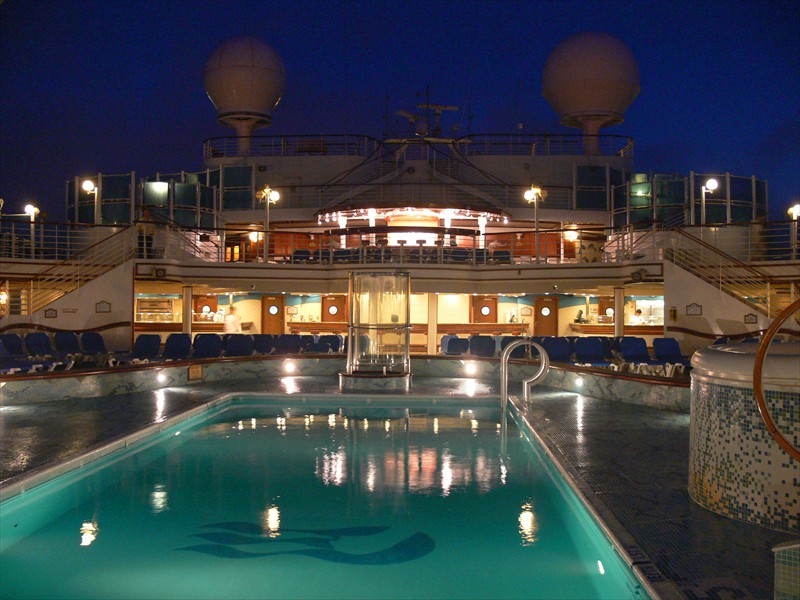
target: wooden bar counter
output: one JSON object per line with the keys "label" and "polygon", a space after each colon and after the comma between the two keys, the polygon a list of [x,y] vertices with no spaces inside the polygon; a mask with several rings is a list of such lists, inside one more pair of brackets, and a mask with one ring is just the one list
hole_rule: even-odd
{"label": "wooden bar counter", "polygon": [[[593,336],[614,336],[614,324],[586,324],[572,323],[570,326],[572,333],[576,335]],[[624,335],[629,336],[663,336],[664,332],[664,325],[624,325]]]}

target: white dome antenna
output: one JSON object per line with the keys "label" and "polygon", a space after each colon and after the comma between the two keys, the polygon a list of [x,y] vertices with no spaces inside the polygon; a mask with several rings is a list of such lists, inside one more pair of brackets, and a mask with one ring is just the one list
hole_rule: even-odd
{"label": "white dome antenna", "polygon": [[205,90],[216,109],[219,122],[235,129],[238,139],[238,154],[248,156],[250,149],[250,137],[255,129],[271,125],[273,112],[285,92],[286,76],[284,65],[279,55],[271,46],[255,37],[246,36],[234,38],[223,43],[213,52],[205,66]]}
{"label": "white dome antenna", "polygon": [[599,154],[598,132],[601,128],[622,123],[624,113],[640,91],[639,70],[634,54],[622,41],[608,34],[587,32],[575,35],[560,43],[550,55],[543,69],[543,96],[558,114],[562,125],[581,128],[585,137],[585,150],[587,154]]}

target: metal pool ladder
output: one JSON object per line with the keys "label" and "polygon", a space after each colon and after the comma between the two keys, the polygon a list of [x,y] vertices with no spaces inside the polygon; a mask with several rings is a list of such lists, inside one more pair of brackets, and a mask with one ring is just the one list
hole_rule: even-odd
{"label": "metal pool ladder", "polygon": [[549,368],[549,356],[546,350],[539,344],[526,339],[520,339],[512,342],[504,349],[501,355],[501,386],[500,391],[502,416],[505,417],[508,400],[508,363],[510,356],[514,349],[522,345],[528,345],[536,349],[540,357],[540,364],[538,372],[532,377],[523,381],[523,398],[527,403],[530,399],[530,389],[544,379],[548,372]]}

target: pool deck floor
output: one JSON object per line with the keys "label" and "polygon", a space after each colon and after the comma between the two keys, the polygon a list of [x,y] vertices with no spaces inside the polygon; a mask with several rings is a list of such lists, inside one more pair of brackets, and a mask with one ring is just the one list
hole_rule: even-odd
{"label": "pool deck floor", "polygon": [[[577,486],[663,597],[695,599],[773,598],[774,565],[772,546],[798,537],[730,520],[699,507],[688,496],[689,415],[544,389],[536,389],[533,403],[521,415],[534,427],[537,435],[575,481]],[[2,407],[0,411],[0,487],[204,403],[226,392],[282,393],[279,379],[258,381],[226,382],[119,395],[109,398],[96,398]],[[339,395],[336,378],[295,378],[294,393]],[[412,395],[454,395],[454,379],[414,380]],[[497,396],[497,386],[489,383],[481,388],[481,395]]]}

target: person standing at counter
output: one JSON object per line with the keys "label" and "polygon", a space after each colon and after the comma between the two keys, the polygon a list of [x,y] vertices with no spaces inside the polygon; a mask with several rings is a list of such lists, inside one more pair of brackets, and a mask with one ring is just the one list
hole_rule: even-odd
{"label": "person standing at counter", "polygon": [[225,315],[223,329],[224,333],[242,333],[242,329],[240,317],[236,314],[236,310],[235,306],[231,304],[227,315]]}

